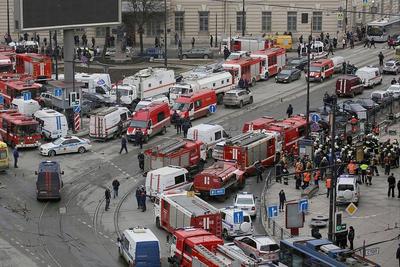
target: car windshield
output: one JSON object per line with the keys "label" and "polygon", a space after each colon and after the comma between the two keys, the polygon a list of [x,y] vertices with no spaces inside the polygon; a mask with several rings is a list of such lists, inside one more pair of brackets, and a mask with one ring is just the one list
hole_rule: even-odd
{"label": "car windshield", "polygon": [[253,205],[254,203],[252,198],[238,198],[236,202],[236,204],[241,205]]}
{"label": "car windshield", "polygon": [[147,121],[136,120],[132,120],[130,123],[130,127],[139,128],[146,128],[147,126]]}
{"label": "car windshield", "polygon": [[321,67],[311,66],[310,67],[310,71],[313,72],[321,72]]}
{"label": "car windshield", "polygon": [[170,93],[177,94],[185,94],[189,93],[189,89],[188,88],[180,87],[173,87],[175,88],[171,88]]}
{"label": "car windshield", "polygon": [[390,67],[395,65],[394,64],[393,62],[392,62],[386,62],[385,65]]}
{"label": "car windshield", "polygon": [[188,103],[181,103],[175,102],[172,108],[174,110],[185,111],[189,109],[190,104]]}
{"label": "car windshield", "polygon": [[298,59],[294,60],[293,59],[290,63],[290,64],[295,65],[297,65],[301,63],[302,62]]}
{"label": "car windshield", "polygon": [[350,184],[339,184],[338,189],[339,191],[343,191],[348,190],[352,191],[354,190],[354,186]]}
{"label": "car windshield", "polygon": [[129,94],[129,90],[122,89],[118,89],[118,93],[119,92],[121,96],[128,96]]}
{"label": "car windshield", "polygon": [[260,251],[262,251],[266,252],[279,250],[279,246],[276,244],[271,244],[269,245],[264,245],[260,246]]}
{"label": "car windshield", "polygon": [[281,71],[280,74],[286,75],[290,75],[291,74],[291,70],[285,70],[285,69]]}
{"label": "car windshield", "polygon": [[21,136],[29,136],[38,132],[38,125],[34,124],[36,125],[26,125],[18,126],[16,127],[17,131],[17,134]]}
{"label": "car windshield", "polygon": [[224,95],[232,97],[236,96],[236,93],[232,92],[229,92]]}
{"label": "car windshield", "polygon": [[55,144],[53,145],[59,145],[65,140],[61,138],[58,139],[57,139],[51,143]]}

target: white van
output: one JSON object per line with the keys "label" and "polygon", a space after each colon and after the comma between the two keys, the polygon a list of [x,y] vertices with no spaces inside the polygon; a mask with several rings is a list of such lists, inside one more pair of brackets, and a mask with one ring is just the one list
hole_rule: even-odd
{"label": "white van", "polygon": [[11,108],[19,110],[18,111],[18,112],[27,116],[33,116],[33,114],[41,108],[39,104],[36,100],[31,99],[29,100],[25,100],[22,98],[15,98],[12,100],[11,107]]}
{"label": "white van", "polygon": [[216,144],[230,137],[229,136],[228,134],[227,134],[222,126],[215,124],[209,124],[203,123],[205,124],[200,124],[196,126],[189,128],[187,136],[187,139],[192,140],[197,140],[201,141],[206,145],[207,149],[207,158],[211,158],[212,156],[213,150]]}
{"label": "white van", "polygon": [[[222,235],[225,240],[240,236],[252,234],[254,230],[251,217],[248,213],[238,208],[232,207],[221,208],[222,226],[222,231],[223,229]],[[243,211],[243,221],[238,223],[237,221],[235,224],[234,213]]]}
{"label": "white van", "polygon": [[375,67],[367,66],[369,67],[363,67],[357,70],[355,74],[357,76],[361,79],[362,82],[364,87],[374,87],[374,86],[382,83],[382,75],[379,68]]}
{"label": "white van", "polygon": [[43,109],[35,112],[33,116],[39,123],[39,128],[43,136],[47,139],[56,139],[60,137],[65,137],[68,133],[68,124],[65,115],[61,113],[51,109]]}
{"label": "white van", "polygon": [[119,255],[127,262],[129,266],[150,266],[159,267],[161,266],[161,262],[160,243],[158,239],[150,229],[143,227],[138,227],[136,228],[130,228],[123,231],[121,235],[118,239],[118,247]]}
{"label": "white van", "polygon": [[[125,132],[130,122],[131,112],[125,107],[107,107],[109,108],[100,109],[91,114],[90,118],[89,129],[89,136],[95,139],[105,140],[110,138],[117,137],[120,133],[119,131]],[[122,128],[123,129],[119,129],[121,124]]]}
{"label": "white van", "polygon": [[341,204],[355,203],[357,206],[359,201],[360,195],[360,189],[359,185],[357,181],[358,180],[358,176],[354,175],[341,175],[341,176],[337,178],[337,183],[336,188],[337,194],[336,199],[336,203]]}
{"label": "white van", "polygon": [[331,58],[329,58],[333,61],[334,67],[334,72],[337,73],[341,73],[343,70],[343,64],[345,61],[344,57],[340,56],[335,56]]}
{"label": "white van", "polygon": [[157,102],[163,102],[169,104],[169,98],[164,95],[158,95],[148,98],[144,99],[138,102],[136,106],[134,111],[136,112],[140,109],[144,108],[148,106],[152,103]]}
{"label": "white van", "polygon": [[189,190],[192,184],[188,179],[188,171],[184,168],[177,166],[167,166],[165,167],[159,168],[155,170],[149,171],[146,176],[145,186],[147,194],[149,195],[151,199],[158,194],[168,190],[177,189],[185,189]]}

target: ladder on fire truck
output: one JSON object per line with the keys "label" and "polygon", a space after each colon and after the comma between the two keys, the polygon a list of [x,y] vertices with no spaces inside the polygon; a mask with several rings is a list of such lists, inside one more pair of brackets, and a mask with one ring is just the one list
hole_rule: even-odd
{"label": "ladder on fire truck", "polygon": [[207,248],[202,245],[196,245],[194,248],[200,253],[203,255],[210,261],[216,265],[222,267],[229,267],[229,265],[224,262],[218,257],[207,249]]}
{"label": "ladder on fire truck", "polygon": [[177,139],[173,139],[173,140],[166,141],[166,142],[162,144],[157,146],[157,149],[158,153],[163,154],[167,154],[171,152],[180,148],[184,147],[186,143],[184,140]]}
{"label": "ladder on fire truck", "polygon": [[232,143],[232,145],[238,145],[245,146],[252,143],[262,139],[266,137],[266,135],[260,132],[246,132],[248,133],[240,134],[240,135],[230,139],[226,142],[227,144]]}
{"label": "ladder on fire truck", "polygon": [[237,261],[242,265],[240,266],[253,267],[259,266],[255,259],[251,258],[243,253],[243,252],[238,251],[230,247],[221,245],[218,245],[218,250],[222,253],[229,256],[236,261]]}

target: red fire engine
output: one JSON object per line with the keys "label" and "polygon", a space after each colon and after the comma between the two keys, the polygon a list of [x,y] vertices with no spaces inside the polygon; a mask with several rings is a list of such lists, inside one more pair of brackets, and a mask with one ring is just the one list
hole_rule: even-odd
{"label": "red fire engine", "polygon": [[244,57],[226,61],[222,66],[224,70],[229,71],[233,77],[236,84],[242,78],[248,81],[251,86],[255,85],[256,81],[260,80],[261,62],[261,58],[248,58]]}
{"label": "red fire engine", "polygon": [[29,147],[36,147],[40,146],[41,135],[38,128],[38,122],[34,119],[17,112],[16,110],[10,110],[0,114],[0,133],[2,137],[3,141],[10,145],[14,146],[18,148]]}
{"label": "red fire engine", "polygon": [[52,65],[51,58],[47,56],[33,53],[28,53],[24,54],[16,54],[16,73],[25,73],[29,74],[34,77],[35,81],[44,81],[51,80],[52,72]]}
{"label": "red fire engine", "polygon": [[272,132],[265,133],[261,132],[248,132],[234,137],[227,140],[224,146],[223,157],[224,160],[232,160],[237,162],[240,169],[249,174],[254,173],[256,162],[260,161],[263,166],[269,166],[273,165],[275,161],[276,153],[281,151],[281,144],[279,141],[279,134]]}
{"label": "red fire engine", "polygon": [[40,95],[40,91],[42,87],[42,85],[38,83],[33,82],[33,80],[25,79],[27,80],[21,79],[23,80],[15,80],[10,76],[4,80],[0,80],[0,93],[4,98],[4,103],[6,106],[10,106],[13,99],[16,98],[22,97],[24,92],[30,92],[31,94],[31,98],[34,99],[38,98]]}
{"label": "red fire engine", "polygon": [[262,60],[261,63],[262,66],[261,71],[261,78],[265,80],[270,79],[268,78],[279,73],[286,64],[286,51],[284,48],[274,47],[275,48],[271,48],[263,50],[259,50],[251,53],[249,57],[255,58],[259,58]]}
{"label": "red fire engine", "polygon": [[240,51],[245,51],[252,52],[258,50],[270,48],[274,45],[272,40],[265,40],[264,38],[248,37],[235,37],[230,40],[229,39],[223,40],[223,44],[220,49],[224,49],[225,45],[226,45],[231,52]]}
{"label": "red fire engine", "polygon": [[190,171],[195,170],[202,169],[206,158],[206,146],[200,141],[196,141],[177,139],[171,139],[158,146],[148,149],[144,152],[145,158],[145,171],[151,170],[171,165],[178,166],[185,168]]}
{"label": "red fire engine", "polygon": [[276,121],[277,120],[273,118],[268,116],[264,116],[262,117],[249,122],[245,122],[244,126],[243,124],[242,132],[245,133],[249,131],[261,130],[266,129],[267,125],[268,125]]}
{"label": "red fire engine", "polygon": [[209,196],[222,197],[226,199],[227,191],[234,188],[243,189],[245,185],[245,177],[243,171],[239,170],[237,164],[234,162],[222,161],[218,161],[211,166],[205,169],[194,177],[193,184],[194,188],[196,192],[200,192],[202,196]]}
{"label": "red fire engine", "polygon": [[171,233],[172,233],[177,229],[187,227],[193,227],[202,228],[219,237],[221,237],[222,231],[222,222],[220,210],[198,197],[192,192],[177,190],[171,190],[173,191],[168,191],[162,194],[155,200],[154,215],[155,223],[157,227],[162,228]]}

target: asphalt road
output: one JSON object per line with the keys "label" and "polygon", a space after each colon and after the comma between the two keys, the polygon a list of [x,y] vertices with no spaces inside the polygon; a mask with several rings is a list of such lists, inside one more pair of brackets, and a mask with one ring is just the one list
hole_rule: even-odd
{"label": "asphalt road", "polygon": [[[112,140],[104,143],[93,142],[93,151],[83,154],[57,156],[53,159],[59,161],[65,173],[62,200],[58,202],[36,202],[34,172],[40,161],[48,159],[39,155],[37,150],[22,151],[19,170],[12,168],[0,176],[1,187],[0,192],[0,247],[0,262],[5,266],[125,266],[118,257],[116,244],[117,232],[126,228],[139,225],[151,228],[164,244],[166,232],[156,229],[153,219],[153,210],[149,201],[147,211],[143,213],[137,209],[134,197],[134,189],[144,181],[137,164],[137,148],[130,146],[128,154],[119,154],[119,140]],[[194,124],[209,122],[220,123],[232,135],[240,133],[244,122],[264,115],[283,117],[289,102],[294,106],[294,113],[305,113],[306,93],[306,83],[303,76],[302,79],[288,84],[277,84],[272,80],[264,82],[258,82],[252,90],[255,95],[255,103],[242,109],[229,109],[219,106],[217,112],[210,117],[197,120]],[[343,56],[352,63],[360,66],[377,64],[380,48],[367,50],[357,46],[354,50],[344,50],[337,53]],[[310,102],[312,107],[320,106],[324,91],[333,92],[336,78],[320,83],[313,83],[311,87]],[[111,187],[111,183],[116,177],[121,183],[119,198],[112,199],[109,211],[104,212],[104,187]],[[251,177],[246,183],[246,190],[259,196],[262,189]],[[165,136],[154,137],[146,147],[162,142],[175,134],[171,127]],[[376,88],[386,88],[393,76],[384,76],[384,83]],[[230,206],[233,200],[229,199],[223,203],[213,202],[217,207]],[[257,218],[255,228],[258,233],[264,232]],[[167,246],[162,245],[162,254],[165,258],[168,253]],[[368,97],[371,90],[366,90],[361,97]],[[384,50],[386,56],[393,55],[393,51]]]}

